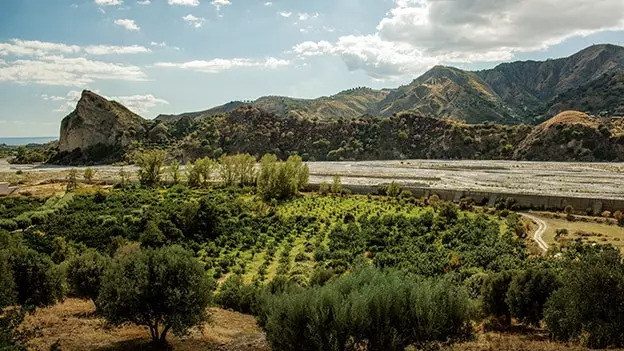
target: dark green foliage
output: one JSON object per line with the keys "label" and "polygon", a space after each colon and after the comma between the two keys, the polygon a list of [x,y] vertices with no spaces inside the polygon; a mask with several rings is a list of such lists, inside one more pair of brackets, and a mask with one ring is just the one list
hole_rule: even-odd
{"label": "dark green foliage", "polygon": [[80,298],[89,299],[96,302],[100,290],[102,277],[105,271],[111,263],[111,259],[107,256],[101,254],[94,250],[90,250],[78,256],[71,258],[67,264],[67,278],[70,286],[70,290],[73,295]]}
{"label": "dark green foliage", "polygon": [[506,271],[508,272],[495,273],[491,274],[485,281],[482,287],[481,294],[483,301],[483,308],[486,313],[495,317],[504,317],[505,323],[507,326],[511,326],[511,312],[506,300],[509,287],[514,275],[513,272]]}
{"label": "dark green foliage", "polygon": [[574,340],[580,340],[583,345],[591,348],[624,347],[624,266],[619,250],[609,246],[597,246],[595,247],[579,247],[577,251],[569,255],[570,259],[566,263],[566,268],[563,273],[561,288],[554,292],[548,301],[544,313],[544,319],[549,330],[555,339],[563,341]]}
{"label": "dark green foliage", "polygon": [[423,346],[433,342],[449,342],[466,339],[472,332],[469,320],[470,313],[467,295],[447,280],[421,280],[409,278],[398,272],[384,272],[368,268],[342,277],[321,287],[312,288],[264,297],[260,311],[262,324],[273,350],[337,350],[350,349],[365,343],[370,350],[402,350],[409,345]]}
{"label": "dark green foliage", "polygon": [[559,284],[558,275],[550,269],[530,269],[525,271],[521,271],[515,274],[509,286],[506,297],[506,302],[509,308],[510,314],[521,322],[532,325],[538,326],[543,317],[544,305],[553,292],[558,288]]}
{"label": "dark green foliage", "polygon": [[252,313],[258,291],[256,287],[252,285],[246,285],[239,274],[231,276],[222,283],[216,296],[216,303],[221,307],[248,314]]}
{"label": "dark green foliage", "polygon": [[114,326],[129,322],[148,327],[153,341],[165,342],[169,329],[177,335],[185,335],[191,327],[199,325],[208,320],[207,307],[211,300],[214,283],[205,273],[203,268],[193,257],[192,253],[177,246],[158,249],[141,249],[127,255],[123,255],[114,261],[104,274],[98,299],[101,314]]}
{"label": "dark green foliage", "polygon": [[41,307],[53,305],[58,300],[63,298],[63,284],[62,277],[58,269],[48,257],[33,250],[20,245],[20,246],[9,250],[8,253],[16,290],[16,301],[19,305]]}

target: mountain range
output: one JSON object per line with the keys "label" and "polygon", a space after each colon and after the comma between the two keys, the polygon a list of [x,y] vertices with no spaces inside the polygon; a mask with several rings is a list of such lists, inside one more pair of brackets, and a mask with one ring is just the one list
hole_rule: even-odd
{"label": "mountain range", "polygon": [[159,115],[156,120],[176,120],[184,117],[199,118],[232,111],[246,105],[283,117],[288,116],[309,119],[326,120],[358,118],[365,115],[387,117],[400,112],[408,111],[419,115],[438,118],[448,118],[471,123],[489,122],[507,124],[535,123],[551,117],[565,110],[574,109],[597,115],[624,115],[624,47],[606,44],[591,46],[569,57],[544,61],[526,61],[501,64],[491,69],[473,72],[445,66],[436,66],[406,85],[393,89],[376,90],[367,88],[350,89],[331,96],[314,99],[301,99],[278,96],[264,96],[252,102],[234,101],[202,111],[173,115]]}
{"label": "mountain range", "polygon": [[624,47],[597,44],[567,58],[539,62],[517,62],[500,65],[490,70],[470,72],[450,67],[436,66],[409,84],[395,89],[374,90],[367,88],[356,88],[328,97],[307,100],[272,96],[262,97],[253,102],[236,101],[204,111],[160,116],[154,120],[144,119],[121,104],[85,90],[75,109],[61,122],[61,137],[53,163],[103,163],[124,160],[131,162],[134,151],[154,148],[167,149],[169,157],[185,161],[207,156],[217,158],[223,154],[248,153],[258,157],[270,152],[283,159],[296,152],[307,160],[355,160],[429,158],[446,159],[502,159],[568,161],[624,161]]}

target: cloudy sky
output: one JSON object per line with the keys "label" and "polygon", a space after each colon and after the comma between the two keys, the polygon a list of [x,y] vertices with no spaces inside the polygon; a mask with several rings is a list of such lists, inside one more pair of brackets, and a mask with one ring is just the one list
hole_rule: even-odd
{"label": "cloudy sky", "polygon": [[0,136],[57,136],[61,119],[73,109],[81,90],[90,89],[121,102],[146,118],[152,118],[161,113],[177,113],[200,110],[234,100],[253,99],[263,95],[284,95],[296,97],[319,97],[357,86],[392,87],[407,83],[438,63],[469,69],[490,68],[503,61],[554,58],[569,55],[594,43],[624,44],[624,0],[181,0],[1,0],[0,5]]}

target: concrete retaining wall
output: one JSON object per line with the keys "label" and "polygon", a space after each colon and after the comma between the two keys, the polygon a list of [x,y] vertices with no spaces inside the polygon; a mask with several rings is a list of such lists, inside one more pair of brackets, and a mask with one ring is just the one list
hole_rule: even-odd
{"label": "concrete retaining wall", "polygon": [[[603,211],[607,210],[613,212],[617,210],[624,211],[624,200],[577,197],[551,196],[490,192],[470,191],[466,191],[446,189],[438,189],[426,187],[418,187],[406,185],[401,185],[402,189],[411,191],[414,196],[418,198],[435,194],[441,199],[447,201],[459,202],[462,198],[472,198],[477,204],[494,206],[498,200],[504,201],[508,198],[513,198],[520,207],[533,209],[556,210],[563,210],[566,206],[571,205],[577,213],[584,213],[590,208],[594,214],[599,214]],[[356,194],[373,194],[377,192],[379,186],[365,185],[343,185]],[[310,184],[310,190],[318,190],[320,184]]]}

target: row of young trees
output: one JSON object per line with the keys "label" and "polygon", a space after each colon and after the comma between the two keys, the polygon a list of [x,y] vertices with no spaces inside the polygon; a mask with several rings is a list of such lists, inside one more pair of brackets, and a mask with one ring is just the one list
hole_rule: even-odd
{"label": "row of young trees", "polygon": [[[215,172],[224,186],[257,186],[259,194],[266,200],[273,199],[281,200],[290,198],[306,187],[309,182],[309,169],[300,156],[291,156],[285,161],[279,161],[275,155],[268,154],[262,157],[257,168],[255,157],[247,154],[240,154],[236,155],[223,155],[217,160],[206,158],[199,159],[194,162],[186,162],[185,169],[188,186],[195,188],[209,185],[214,178]],[[175,160],[168,165],[164,164],[166,153],[160,149],[137,154],[136,163],[139,167],[138,176],[140,183],[145,186],[154,186],[160,184],[164,173],[168,173],[171,181],[176,185],[182,180],[179,162]]]}

